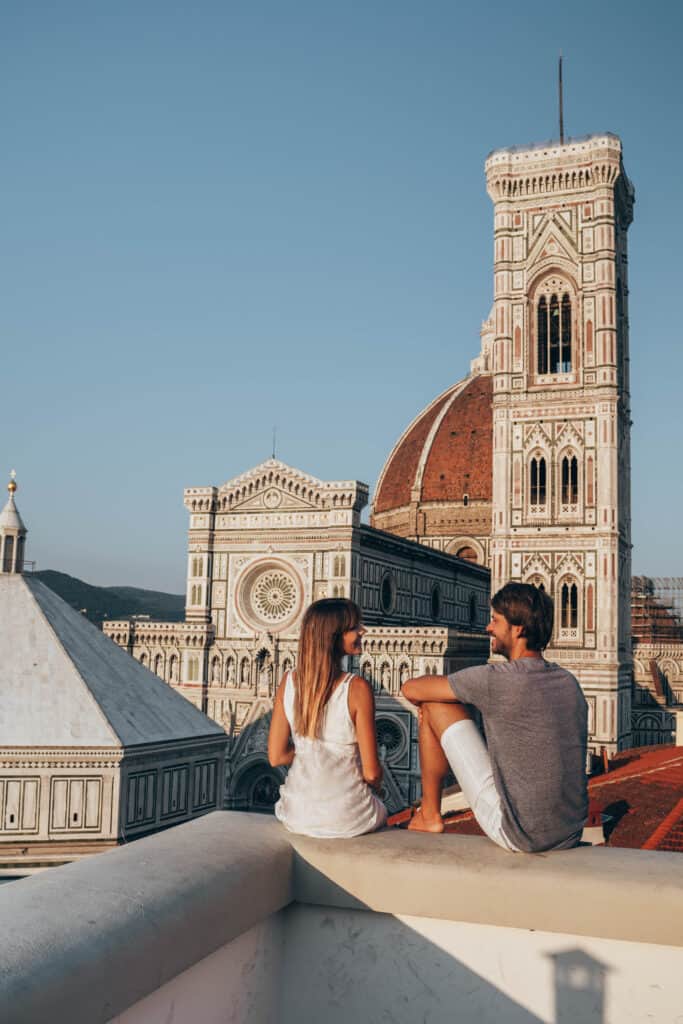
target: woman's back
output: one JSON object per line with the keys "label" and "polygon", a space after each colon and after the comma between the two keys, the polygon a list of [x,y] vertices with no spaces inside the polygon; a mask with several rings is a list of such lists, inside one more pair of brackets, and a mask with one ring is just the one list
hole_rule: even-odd
{"label": "woman's back", "polygon": [[275,815],[290,831],[320,837],[349,837],[375,830],[386,821],[386,809],[363,779],[355,728],[349,708],[349,691],[353,677],[349,672],[334,689],[324,710],[318,736],[314,738],[298,735],[294,729],[295,680],[291,672],[286,676],[283,704],[295,746],[295,756],[275,808]]}

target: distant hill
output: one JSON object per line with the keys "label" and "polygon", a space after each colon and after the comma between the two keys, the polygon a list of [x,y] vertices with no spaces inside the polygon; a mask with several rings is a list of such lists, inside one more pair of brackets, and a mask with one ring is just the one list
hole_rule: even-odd
{"label": "distant hill", "polygon": [[101,587],[90,585],[67,574],[51,570],[43,570],[33,574],[76,610],[83,611],[89,620],[98,625],[105,619],[127,618],[133,616],[146,616],[167,621],[181,621],[184,617],[184,596],[130,587]]}

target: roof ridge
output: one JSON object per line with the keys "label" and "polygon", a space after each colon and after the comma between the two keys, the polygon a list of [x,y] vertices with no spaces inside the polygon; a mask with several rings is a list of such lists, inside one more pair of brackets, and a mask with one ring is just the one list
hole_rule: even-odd
{"label": "roof ridge", "polygon": [[83,673],[69,652],[45,608],[38,598],[33,588],[37,587],[45,591],[49,598],[55,597],[64,603],[69,610],[78,613],[45,584],[40,579],[24,577],[29,592],[32,600],[36,605],[53,637],[61,654],[73,669],[96,712],[101,719],[112,736],[116,748],[123,750],[124,745],[113,724],[109,719],[85,678]]}
{"label": "roof ridge", "polygon": [[440,427],[453,403],[464,391],[474,378],[468,376],[453,386],[451,393],[437,413],[422,448],[411,490],[417,490],[422,486],[426,465]]}
{"label": "roof ridge", "polygon": [[683,797],[681,797],[672,809],[655,830],[647,841],[643,844],[642,849],[647,849],[654,850],[658,848],[662,841],[666,839],[673,830],[680,820],[683,820]]}
{"label": "roof ridge", "polygon": [[399,437],[385,460],[378,479],[375,485],[372,502],[372,509],[374,514],[376,503],[381,491],[384,480],[395,455],[399,450],[410,433],[433,408],[437,404],[442,402],[447,405],[447,399],[452,391],[472,378],[468,376],[451,385],[434,398],[427,406],[422,408],[406,427]]}
{"label": "roof ridge", "polygon": [[591,788],[597,788],[603,785],[609,785],[624,781],[630,778],[641,777],[663,771],[667,770],[674,764],[680,763],[683,767],[683,752],[674,758],[652,767],[644,769],[627,772],[626,768],[631,766],[626,766],[622,769],[616,769],[604,776],[599,776],[595,779],[591,781]]}

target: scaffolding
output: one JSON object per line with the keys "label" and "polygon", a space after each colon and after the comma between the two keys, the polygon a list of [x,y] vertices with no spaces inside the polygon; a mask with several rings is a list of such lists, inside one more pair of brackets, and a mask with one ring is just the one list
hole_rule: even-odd
{"label": "scaffolding", "polygon": [[632,637],[642,642],[683,643],[683,577],[659,577],[633,576],[632,581],[631,601],[632,611]]}

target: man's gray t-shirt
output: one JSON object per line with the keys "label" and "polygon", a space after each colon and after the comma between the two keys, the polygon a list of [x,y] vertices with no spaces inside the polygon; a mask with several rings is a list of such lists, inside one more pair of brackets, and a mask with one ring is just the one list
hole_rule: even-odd
{"label": "man's gray t-shirt", "polygon": [[571,673],[539,657],[526,657],[503,663],[493,663],[462,670],[449,676],[449,682],[458,701],[473,705],[481,712],[496,786],[503,807],[502,826],[508,840],[524,852],[571,848],[579,842],[588,807],[585,765],[587,741],[587,704],[577,680]]}

